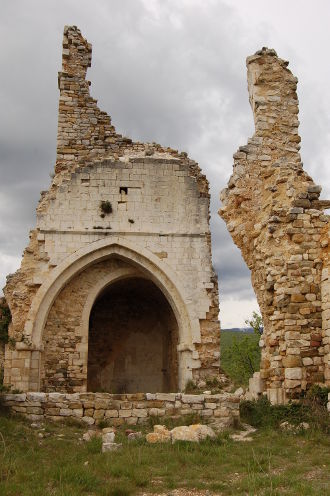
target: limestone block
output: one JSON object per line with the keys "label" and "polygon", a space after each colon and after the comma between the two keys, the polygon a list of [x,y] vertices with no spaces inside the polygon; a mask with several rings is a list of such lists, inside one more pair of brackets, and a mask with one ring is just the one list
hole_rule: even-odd
{"label": "limestone block", "polygon": [[115,440],[115,432],[111,431],[109,432],[102,432],[102,439],[103,443],[113,443]]}
{"label": "limestone block", "polygon": [[182,403],[186,403],[190,404],[195,403],[202,403],[204,400],[204,395],[194,395],[182,394],[182,395],[181,399]]}
{"label": "limestone block", "polygon": [[148,411],[145,409],[134,409],[133,407],[132,414],[132,415],[139,418],[140,417],[144,417],[144,418],[148,416]]}
{"label": "limestone block", "polygon": [[[293,355],[289,355],[285,357],[283,357],[282,362],[284,367],[292,368],[299,367],[302,365],[302,361],[300,357],[301,356]],[[287,377],[290,378],[292,377]]]}
{"label": "limestone block", "polygon": [[200,424],[195,424],[188,426],[180,426],[175,428],[171,430],[171,435],[172,443],[179,441],[185,441],[198,442],[208,437],[215,438],[216,436],[212,428],[208,426]]}
{"label": "limestone block", "polygon": [[94,416],[93,414],[94,419],[99,420],[103,419],[104,418],[105,410],[99,409],[94,411]]}
{"label": "limestone block", "polygon": [[98,399],[94,402],[94,406],[95,410],[97,410],[101,409],[106,410],[109,406],[109,401],[105,399],[104,400]]}
{"label": "limestone block", "polygon": [[141,417],[140,418],[136,417],[129,417],[124,421],[129,425],[136,425],[138,422],[143,423],[140,421],[147,420]]}
{"label": "limestone block", "polygon": [[68,408],[60,408],[60,415],[63,416],[72,416],[73,414],[72,410]]}
{"label": "limestone block", "polygon": [[95,430],[89,430],[83,434],[82,438],[85,442],[89,442],[90,441],[94,438],[98,438],[101,437],[101,433],[99,431]]}
{"label": "limestone block", "polygon": [[147,442],[152,444],[157,443],[170,442],[171,440],[171,434],[169,430],[164,426],[160,425],[155,425],[154,428],[154,432],[146,434],[146,440]]}
{"label": "limestone block", "polygon": [[72,412],[74,417],[83,417],[83,413],[84,413],[82,408],[76,408],[78,409],[73,409]]}
{"label": "limestone block", "polygon": [[285,371],[285,377],[286,379],[297,380],[302,379],[302,368],[298,367],[293,367],[295,368],[286,368]]}
{"label": "limestone block", "polygon": [[[176,393],[156,393],[155,398],[155,399],[163,401],[173,401],[173,403],[176,399]],[[148,397],[147,399],[149,399]]]}
{"label": "limestone block", "polygon": [[119,417],[124,418],[131,417],[132,415],[132,410],[120,410],[119,413]]}
{"label": "limestone block", "polygon": [[106,410],[105,413],[105,418],[114,418],[119,417],[119,413],[118,410]]}
{"label": "limestone block", "polygon": [[26,394],[22,393],[18,394],[4,394],[4,400],[6,403],[11,401],[18,402],[25,402],[27,397]]}
{"label": "limestone block", "polygon": [[25,406],[21,406],[13,405],[12,407],[11,405],[11,409],[15,412],[18,413],[22,413],[22,414],[27,412],[27,408]]}
{"label": "limestone block", "polygon": [[160,417],[164,416],[166,411],[165,409],[155,408],[150,408],[149,411],[149,416],[153,416]]}
{"label": "limestone block", "polygon": [[212,417],[213,413],[213,410],[211,409],[205,409],[201,411],[200,414],[203,417]]}
{"label": "limestone block", "polygon": [[102,452],[105,453],[103,452],[115,451],[119,450],[122,446],[122,444],[120,443],[103,443],[102,446]]}

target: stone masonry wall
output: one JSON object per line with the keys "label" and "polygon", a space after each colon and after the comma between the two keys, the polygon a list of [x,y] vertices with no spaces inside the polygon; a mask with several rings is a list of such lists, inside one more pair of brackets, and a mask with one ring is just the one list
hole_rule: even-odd
{"label": "stone masonry wall", "polygon": [[[44,336],[44,352],[41,367],[41,390],[48,392],[65,392],[69,393],[86,391],[87,383],[88,351],[95,343],[88,342],[90,338],[82,324],[82,316],[89,293],[98,281],[108,274],[116,270],[130,267],[119,259],[110,259],[93,265],[71,280],[63,289],[55,301],[49,313],[45,327]],[[127,318],[130,314],[126,310],[126,319],[122,319],[122,325],[114,317],[105,327],[105,334],[111,334],[108,339],[113,338],[114,331],[119,333],[122,347],[128,338]],[[157,362],[159,350],[155,342],[146,342],[144,352],[150,362],[149,367],[151,367],[153,361]],[[111,345],[103,349],[103,356],[95,356],[98,365],[116,351],[113,341]],[[146,382],[141,388],[152,392],[153,388]],[[169,348],[166,353],[170,358],[173,344],[169,343]],[[92,381],[98,383],[94,370],[90,371],[94,376]],[[120,310],[117,303],[117,308],[112,309],[117,315]],[[111,373],[104,370],[109,380],[111,379]],[[117,392],[114,383],[111,387],[112,392]],[[146,314],[144,324],[148,323],[147,319],[151,316]],[[174,335],[175,341],[175,353],[178,338]],[[143,273],[136,272],[136,276],[143,277]],[[174,389],[172,385],[171,391],[177,390],[177,383]],[[116,361],[112,358],[111,363],[116,365]],[[97,329],[99,335],[102,335],[101,329]],[[125,359],[129,361],[131,357],[127,355]],[[138,377],[134,380],[141,382]],[[129,281],[126,286],[129,290]],[[126,372],[123,366],[122,373]],[[174,367],[173,374],[177,373]],[[157,371],[158,375],[162,367]],[[158,392],[163,391],[160,387]],[[140,303],[140,313],[142,308]],[[103,390],[107,390],[104,385]]]}
{"label": "stone masonry wall", "polygon": [[219,212],[250,270],[252,281],[264,322],[264,333],[261,340],[262,354],[260,376],[261,382],[260,391],[265,390],[273,403],[280,403],[298,397],[313,383],[324,383],[324,348],[322,344],[322,304],[321,291],[322,253],[321,236],[328,221],[322,210],[329,206],[329,202],[319,200],[321,189],[303,169],[299,152],[300,145],[298,113],[297,80],[287,67],[288,63],[278,58],[275,51],[265,48],[247,59],[249,97],[255,121],[255,133],[246,146],[241,146],[234,156],[233,173],[225,190],[221,192],[222,207]]}
{"label": "stone masonry wall", "polygon": [[[0,340],[0,377],[3,371],[5,355],[5,341]],[[8,306],[5,299],[0,297],[0,324],[1,324],[8,319],[7,318],[4,314],[4,309],[8,308]]]}
{"label": "stone masonry wall", "polygon": [[[209,220],[209,183],[197,164],[184,153],[158,145],[135,142],[116,133],[109,116],[99,108],[89,92],[90,82],[86,80],[86,72],[91,62],[91,46],[83,37],[77,27],[64,28],[62,69],[58,78],[60,94],[55,174],[48,192],[42,192],[37,211],[37,226],[30,234],[30,242],[24,253],[20,270],[8,277],[4,292],[12,314],[10,334],[16,341],[16,350],[11,350],[7,347],[5,365],[5,382],[25,391],[38,389],[39,359],[45,348],[35,349],[32,342],[31,327],[27,317],[39,289],[55,268],[80,249],[101,240],[123,237],[142,249],[147,249],[161,259],[173,270],[184,287],[186,303],[190,305],[195,318],[200,322],[202,342],[188,343],[192,357],[194,377],[217,375],[219,371],[218,283],[212,265]],[[113,209],[111,215],[101,215],[100,201],[110,201]],[[67,321],[62,321],[63,328],[67,328]]]}
{"label": "stone masonry wall", "polygon": [[[328,224],[321,237],[321,245],[323,248],[323,260],[322,281],[321,285],[322,305],[322,344],[324,348],[323,352],[324,354],[324,368],[325,384],[330,388],[330,242],[329,244],[330,236],[330,224]],[[330,411],[330,393],[329,396],[329,403],[328,407]]]}
{"label": "stone masonry wall", "polygon": [[189,395],[178,393],[152,393],[126,394],[88,393],[63,394],[59,393],[24,393],[22,394],[6,394],[3,398],[5,405],[11,408],[13,412],[21,414],[34,421],[39,421],[44,418],[52,420],[61,420],[65,418],[72,418],[83,421],[88,425],[98,424],[102,421],[107,421],[109,425],[118,426],[124,424],[136,425],[147,422],[149,417],[160,417],[178,415],[183,416],[197,414],[206,420],[210,425],[214,424],[219,427],[230,427],[235,420],[239,418],[239,396],[227,393],[212,395]]}
{"label": "stone masonry wall", "polygon": [[[81,315],[90,290],[96,282],[109,272],[126,265],[118,260],[109,260],[95,264],[77,276],[65,286],[56,299],[49,313],[45,327],[44,336],[44,345],[45,349],[41,366],[41,391],[48,391],[67,392],[69,393],[85,391],[87,378],[88,335],[83,335],[81,327]],[[66,304],[70,300],[70,305]]]}

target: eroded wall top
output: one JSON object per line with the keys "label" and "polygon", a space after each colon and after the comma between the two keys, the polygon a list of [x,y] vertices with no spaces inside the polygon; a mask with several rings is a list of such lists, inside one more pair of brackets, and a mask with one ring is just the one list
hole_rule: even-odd
{"label": "eroded wall top", "polygon": [[225,190],[221,192],[222,207],[219,212],[236,244],[241,250],[243,257],[251,271],[252,282],[265,323],[265,331],[261,341],[262,349],[261,377],[272,401],[281,403],[287,397],[297,397],[313,383],[324,381],[324,349],[322,343],[321,284],[322,258],[321,233],[328,221],[322,210],[329,206],[329,202],[319,200],[321,189],[303,169],[299,151],[300,143],[298,114],[297,79],[288,68],[288,62],[279,58],[274,50],[264,48],[247,59],[247,73],[249,97],[255,124],[255,133],[246,146],[241,146],[234,156],[233,173]]}

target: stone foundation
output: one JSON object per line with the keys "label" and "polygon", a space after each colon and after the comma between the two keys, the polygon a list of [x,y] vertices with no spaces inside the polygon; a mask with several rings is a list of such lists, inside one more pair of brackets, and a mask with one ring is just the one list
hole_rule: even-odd
{"label": "stone foundation", "polygon": [[239,396],[234,394],[226,393],[210,395],[194,395],[178,393],[147,393],[125,394],[93,393],[76,393],[72,394],[31,392],[33,393],[9,394],[3,396],[3,403],[14,412],[26,416],[29,420],[40,421],[44,419],[61,420],[68,418],[76,419],[91,425],[106,421],[113,426],[119,426],[125,423],[132,425],[145,423],[151,417],[188,416],[186,415],[197,414],[208,423],[221,427],[230,427],[239,416]]}

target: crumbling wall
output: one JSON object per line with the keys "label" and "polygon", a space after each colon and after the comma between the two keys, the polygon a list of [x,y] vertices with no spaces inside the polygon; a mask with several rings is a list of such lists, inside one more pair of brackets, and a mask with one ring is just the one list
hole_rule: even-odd
{"label": "crumbling wall", "polygon": [[321,290],[322,256],[321,235],[329,219],[323,212],[323,208],[329,206],[329,202],[319,200],[321,189],[303,169],[299,150],[297,80],[287,67],[289,63],[280,59],[274,50],[263,49],[247,59],[249,101],[253,111],[256,132],[251,139],[234,154],[233,173],[226,188],[221,193],[222,207],[218,213],[224,220],[235,243],[241,250],[244,259],[251,271],[252,284],[256,294],[264,322],[264,333],[261,340],[262,354],[260,375],[261,383],[260,389],[267,391],[269,398],[276,403],[299,397],[312,383],[324,383],[324,349],[322,345],[322,305]]}
{"label": "crumbling wall", "polygon": [[5,344],[7,340],[7,335],[8,315],[7,311],[8,307],[5,298],[1,297],[0,298],[0,380],[2,380],[2,376],[3,372],[5,355]]}
{"label": "crumbling wall", "polygon": [[[321,284],[322,306],[322,341],[324,357],[324,368],[325,384],[330,388],[330,241],[330,224],[328,224],[324,230],[321,237],[321,245],[323,249],[322,253],[323,257],[322,281]],[[329,398],[329,408],[330,406],[330,396]]]}
{"label": "crumbling wall", "polygon": [[[209,185],[197,163],[189,159],[186,154],[160,145],[135,142],[117,133],[109,116],[98,107],[97,102],[90,94],[90,82],[86,80],[86,72],[91,63],[91,46],[83,37],[76,26],[64,28],[62,68],[58,78],[60,94],[55,172],[49,191],[42,192],[37,211],[37,226],[30,234],[30,242],[24,253],[20,269],[8,278],[4,291],[12,314],[10,333],[16,342],[15,350],[6,349],[5,382],[25,391],[39,389],[40,355],[45,354],[44,346],[36,348],[31,338],[34,324],[28,316],[34,302],[39,301],[37,292],[58,266],[84,246],[106,238],[111,244],[111,237],[118,235],[126,237],[165,260],[187,289],[186,304],[192,306],[201,330],[202,342],[181,343],[180,353],[190,354],[194,365],[192,375],[196,380],[202,375],[219,375],[219,335],[217,278],[212,267],[209,221]],[[114,206],[110,224],[108,217],[101,218],[99,209],[100,201],[110,199]],[[120,197],[120,185],[131,191],[126,202]],[[202,279],[195,280],[202,274]]]}

